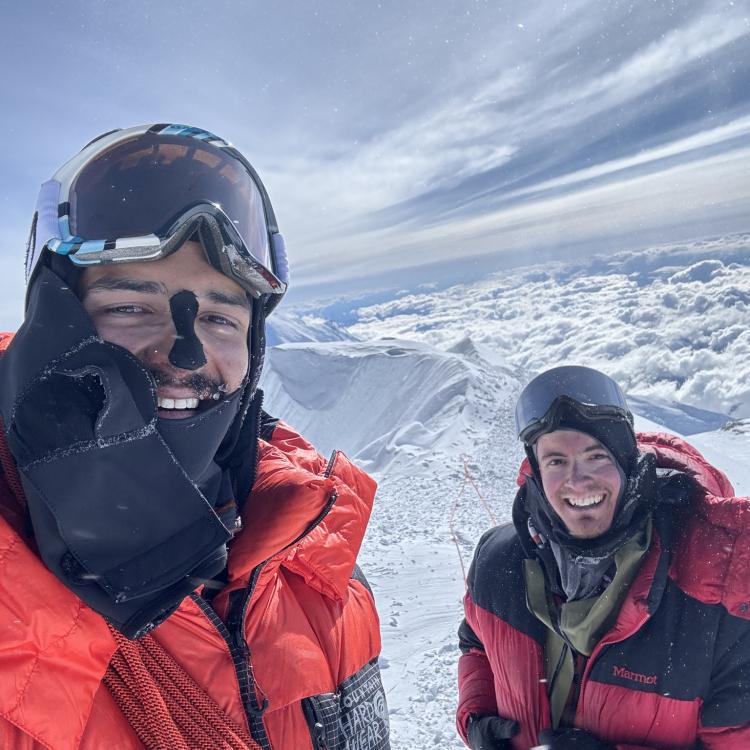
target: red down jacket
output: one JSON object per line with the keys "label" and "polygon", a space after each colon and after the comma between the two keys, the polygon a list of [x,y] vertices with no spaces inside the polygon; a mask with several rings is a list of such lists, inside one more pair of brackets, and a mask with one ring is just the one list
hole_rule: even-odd
{"label": "red down jacket", "polygon": [[[661,749],[747,750],[750,746],[750,498],[736,498],[727,478],[684,441],[664,434],[640,434],[639,449],[654,453],[659,467],[681,471],[692,478],[698,488],[667,524],[654,522],[654,538],[613,627],[602,638],[585,664],[574,724],[623,750]],[[527,750],[538,743],[538,733],[551,724],[544,665],[545,628],[526,607],[523,562],[526,556],[515,528],[511,525],[489,530],[479,543],[468,579],[464,621],[460,633],[458,730],[466,742],[466,724],[470,715],[495,714],[518,721],[522,730],[510,743],[515,750]]]}
{"label": "red down jacket", "polygon": [[[314,747],[305,713],[312,710],[324,725],[327,747],[340,747],[334,735],[348,722],[356,747],[386,750],[389,746],[385,701],[376,661],[380,648],[379,626],[373,597],[354,567],[374,498],[375,482],[338,452],[327,462],[304,439],[280,423],[269,441],[260,441],[258,472],[243,531],[232,541],[228,566],[229,583],[210,605],[195,593],[152,633],[169,653],[237,724],[248,727],[259,746],[276,750],[303,750]],[[24,534],[22,500],[14,483],[14,468],[5,449],[0,486],[0,747],[4,750],[139,750],[143,748],[102,681],[116,646],[105,622],[47,571]],[[249,646],[251,669],[243,658],[235,667],[229,631],[236,620]],[[249,722],[240,693],[244,692],[257,707],[267,700],[267,710]]]}

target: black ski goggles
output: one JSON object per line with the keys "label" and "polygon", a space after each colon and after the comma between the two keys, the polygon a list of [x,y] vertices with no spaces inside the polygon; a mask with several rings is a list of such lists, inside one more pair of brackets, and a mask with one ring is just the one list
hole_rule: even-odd
{"label": "black ski goggles", "polygon": [[515,417],[518,436],[527,445],[533,444],[540,435],[555,429],[565,411],[574,411],[582,420],[603,420],[628,421],[632,426],[633,418],[622,391],[615,381],[597,370],[579,366],[562,366],[543,372],[531,381],[523,390],[516,405]]}
{"label": "black ski goggles", "polygon": [[32,274],[44,247],[68,258],[79,267],[110,263],[154,260],[166,257],[197,231],[209,251],[209,261],[253,295],[283,295],[288,285],[288,266],[285,248],[268,196],[256,172],[237,150],[215,135],[196,128],[179,125],[150,125],[115,131],[93,141],[42,186],[27,261],[27,279]]}

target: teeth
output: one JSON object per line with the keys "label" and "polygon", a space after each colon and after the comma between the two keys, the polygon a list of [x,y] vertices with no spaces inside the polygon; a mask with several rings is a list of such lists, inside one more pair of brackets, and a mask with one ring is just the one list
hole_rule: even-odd
{"label": "teeth", "polygon": [[597,495],[592,495],[576,498],[568,497],[564,498],[569,504],[575,507],[587,507],[599,504],[604,499],[604,495],[599,494]]}
{"label": "teeth", "polygon": [[164,409],[172,409],[181,410],[198,408],[199,403],[199,399],[195,398],[174,399],[168,398],[158,398],[158,407]]}

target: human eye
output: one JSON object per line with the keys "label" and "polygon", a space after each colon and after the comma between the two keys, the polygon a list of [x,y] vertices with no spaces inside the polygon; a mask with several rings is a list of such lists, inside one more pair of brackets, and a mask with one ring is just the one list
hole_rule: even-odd
{"label": "human eye", "polygon": [[235,329],[239,327],[237,322],[226,316],[219,314],[213,313],[211,314],[207,314],[203,319],[208,323],[216,326],[233,328]]}
{"label": "human eye", "polygon": [[105,314],[120,316],[125,316],[142,314],[146,314],[146,309],[142,306],[134,304],[120,304],[108,306],[104,310]]}

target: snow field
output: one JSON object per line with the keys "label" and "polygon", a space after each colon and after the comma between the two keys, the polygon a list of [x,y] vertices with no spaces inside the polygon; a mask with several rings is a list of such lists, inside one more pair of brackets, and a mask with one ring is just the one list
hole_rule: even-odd
{"label": "snow field", "polygon": [[478,537],[490,526],[508,519],[522,453],[515,440],[512,411],[521,383],[517,373],[497,358],[492,365],[467,338],[446,353],[415,342],[395,341],[282,345],[271,350],[263,383],[268,411],[280,414],[326,453],[336,445],[374,474],[380,483],[375,507],[359,561],[373,588],[381,618],[383,676],[391,718],[393,747],[402,750],[463,747],[455,731],[457,630],[462,614],[464,580]]}

